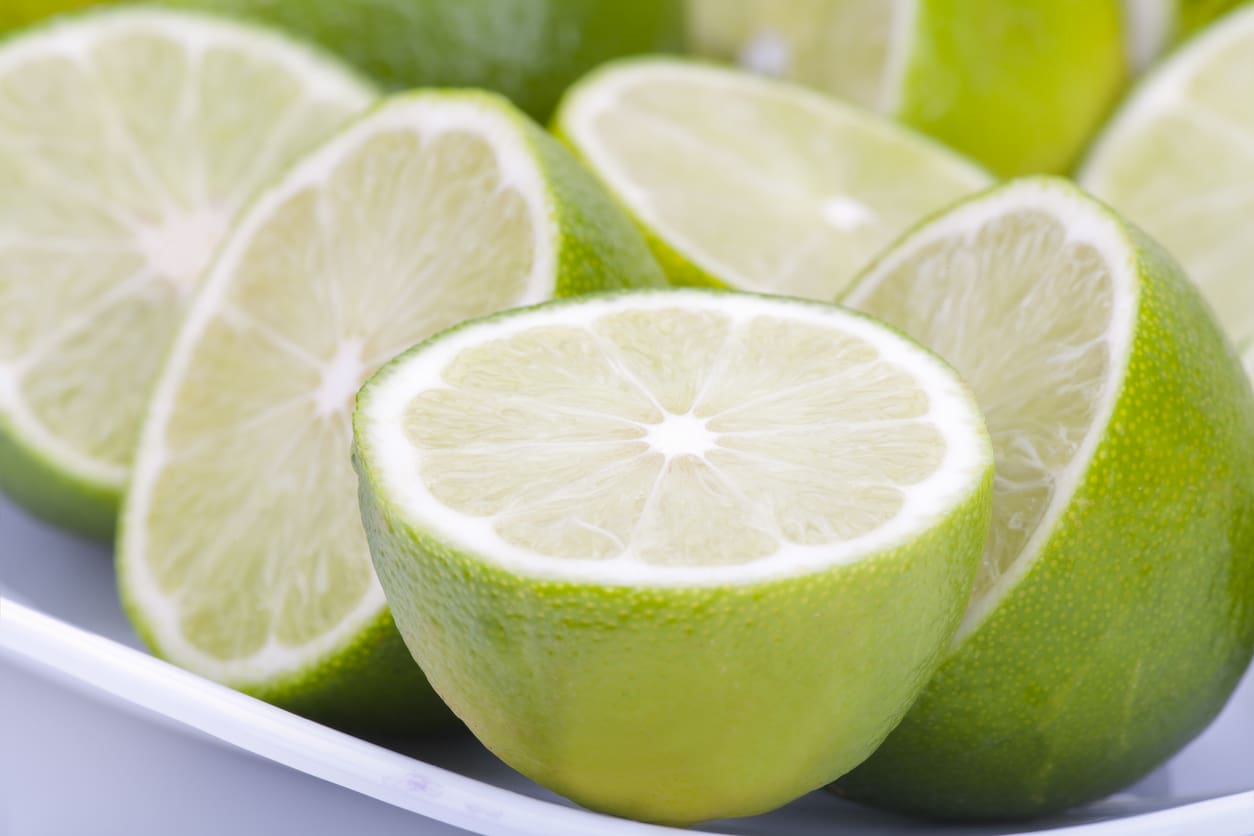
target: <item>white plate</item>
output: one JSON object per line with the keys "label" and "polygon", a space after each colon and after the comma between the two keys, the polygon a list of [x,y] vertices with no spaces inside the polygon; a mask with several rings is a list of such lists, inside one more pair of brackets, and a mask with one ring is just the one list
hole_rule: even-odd
{"label": "white plate", "polygon": [[[117,606],[109,551],[37,524],[0,498],[0,680],[21,684],[3,695],[0,720],[9,725],[31,722],[39,735],[63,725],[58,699],[84,701],[131,730],[111,746],[141,746],[144,730],[198,738],[202,744],[191,756],[227,786],[251,773],[246,766],[217,766],[217,759],[244,751],[378,801],[370,802],[340,790],[322,799],[329,816],[365,802],[392,816],[409,810],[413,833],[450,833],[439,822],[486,836],[635,836],[683,832],[601,816],[576,808],[507,769],[468,736],[438,741],[368,742],[332,730],[184,672],[145,654]],[[1061,817],[1025,824],[962,828],[962,834],[1002,834],[1046,831],[1070,834],[1207,834],[1211,836],[1248,836],[1254,832],[1254,676],[1252,672],[1216,723],[1165,766],[1126,792]],[[844,803],[824,793],[814,793],[774,813],[753,818],[712,823],[697,829],[708,833],[807,836],[837,832],[851,836],[956,832]],[[6,803],[15,808],[19,791],[37,796],[34,775],[22,772],[10,757],[4,783],[17,790]],[[150,786],[108,787],[108,796],[123,805],[139,805],[152,797]],[[281,798],[284,769],[247,779],[254,790]],[[96,778],[108,784],[107,769]]]}

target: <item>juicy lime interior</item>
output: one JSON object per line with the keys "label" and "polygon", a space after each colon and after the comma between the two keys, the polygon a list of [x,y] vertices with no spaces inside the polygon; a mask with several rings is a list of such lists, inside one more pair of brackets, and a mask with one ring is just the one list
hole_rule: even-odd
{"label": "juicy lime interior", "polygon": [[[614,300],[554,306],[541,322],[509,317],[464,329],[443,341],[449,348],[398,361],[379,385],[401,400],[397,462],[412,460],[396,477],[423,495],[416,503],[456,528],[454,539],[477,538],[490,552],[574,561],[677,567],[733,567],[784,554],[833,553],[832,547],[886,534],[891,525],[910,525],[948,484],[972,445],[953,403],[966,396],[934,360],[861,319],[800,303],[756,311],[753,297],[721,305],[708,302],[709,294],[656,293],[616,306]],[[403,393],[403,379],[420,380],[415,391]]]}
{"label": "juicy lime interior", "polygon": [[227,246],[176,350],[178,368],[156,397],[164,414],[156,426],[161,455],[141,457],[136,515],[147,536],[141,570],[167,602],[175,631],[200,655],[222,661],[263,659],[269,647],[292,649],[334,636],[364,601],[380,604],[356,507],[356,481],[349,460],[351,404],[360,385],[380,364],[432,332],[473,316],[535,299],[537,276],[549,280],[547,228],[535,175],[522,174],[518,149],[507,155],[483,133],[501,126],[471,105],[451,106],[420,128],[402,100],[392,127],[386,113],[357,126],[306,160],[253,208]]}
{"label": "juicy lime interior", "polygon": [[1147,230],[1179,260],[1205,295],[1228,335],[1243,348],[1254,344],[1254,283],[1248,275],[1254,247],[1247,232],[1247,220],[1254,211],[1254,191],[1248,184],[1254,169],[1254,108],[1245,92],[1246,81],[1254,72],[1254,9],[1238,13],[1189,45],[1147,81],[1098,146],[1080,178],[1083,184]]}
{"label": "juicy lime interior", "polygon": [[971,165],[889,123],[816,94],[737,73],[662,61],[608,71],[572,97],[562,126],[579,149],[649,228],[708,273],[741,289],[788,294],[829,301],[874,254],[917,219],[983,185],[988,178]]}
{"label": "juicy lime interior", "polygon": [[986,417],[995,455],[993,522],[972,600],[984,598],[1020,557],[1059,493],[1066,493],[1073,463],[1083,464],[1081,450],[1107,402],[1120,365],[1111,334],[1118,331],[1116,305],[1120,291],[1100,245],[1064,225],[1056,211],[1025,209],[981,217],[957,210],[950,227],[939,223],[926,235],[895,251],[855,288],[845,302],[897,326],[950,361],[972,387]]}
{"label": "juicy lime interior", "polygon": [[92,476],[119,484],[129,464],[149,389],[190,296],[215,247],[242,204],[284,161],[369,101],[370,92],[333,66],[322,67],[300,49],[271,36],[208,20],[156,12],[106,13],[52,26],[9,42],[0,52],[0,392],[0,410],[9,413],[20,431]]}

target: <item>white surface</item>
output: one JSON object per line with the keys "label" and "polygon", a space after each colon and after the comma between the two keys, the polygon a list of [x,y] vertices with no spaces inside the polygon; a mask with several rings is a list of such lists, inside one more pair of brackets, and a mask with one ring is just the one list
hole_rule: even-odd
{"label": "white surface", "polygon": [[[505,768],[468,737],[406,742],[389,749],[349,737],[199,679],[142,654],[117,606],[108,551],[39,526],[0,499],[0,634],[0,832],[3,836],[192,834],[399,834],[441,836],[462,832],[439,822],[455,822],[485,834],[644,836],[672,831],[599,816],[576,809]],[[1054,821],[1011,827],[939,827],[869,811],[817,792],[771,815],[704,826],[705,832],[781,836],[828,834],[1018,833],[1053,828],[1051,832],[1097,836],[1189,833],[1242,836],[1254,833],[1254,675],[1211,728],[1172,762],[1126,793]]]}

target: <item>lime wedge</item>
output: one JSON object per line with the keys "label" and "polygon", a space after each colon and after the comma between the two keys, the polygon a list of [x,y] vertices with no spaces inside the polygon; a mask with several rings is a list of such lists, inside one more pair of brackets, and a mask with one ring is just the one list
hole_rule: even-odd
{"label": "lime wedge", "polygon": [[1066,171],[1123,89],[1127,71],[1119,0],[751,0],[690,0],[690,38],[696,53],[736,62],[757,72],[794,79],[882,113],[937,138],[1002,175]]}
{"label": "lime wedge", "polygon": [[1254,64],[1254,6],[1226,16],[1149,76],[1101,136],[1080,174],[1081,184],[1106,200],[1163,242],[1198,284],[1229,335],[1247,355],[1247,367],[1254,368],[1254,279],[1248,267],[1254,260],[1254,239],[1247,233],[1248,219],[1254,210],[1254,112],[1246,91]]}
{"label": "lime wedge", "polygon": [[1168,50],[1216,17],[1238,5],[1243,0],[1122,0],[1126,47],[1132,67],[1139,72],[1147,69]]}
{"label": "lime wedge", "polygon": [[110,535],[148,394],[167,347],[215,247],[251,193],[302,150],[369,103],[373,92],[334,61],[271,32],[197,16],[141,9],[91,14],[32,30],[0,46],[0,486],[39,515],[97,537]]}
{"label": "lime wedge", "polygon": [[228,239],[186,321],[155,391],[124,512],[118,550],[121,593],[134,623],[158,655],[204,675],[334,724],[399,730],[432,722],[439,709],[400,641],[372,570],[356,504],[348,417],[357,388],[375,368],[417,340],[468,317],[586,289],[662,281],[659,269],[631,224],[557,143],[496,95],[431,93],[393,98],[316,150],[260,195]]}
{"label": "lime wedge", "polygon": [[875,116],[805,89],[735,71],[667,59],[643,59],[619,63],[598,71],[574,87],[558,110],[557,129],[638,219],[673,281],[800,296],[829,301],[877,251],[924,215],[990,183],[989,175],[933,142]]}
{"label": "lime wedge", "polygon": [[858,280],[843,302],[888,321],[950,360],[972,386],[988,422],[996,456],[992,528],[968,612],[945,661],[902,723],[870,760],[841,782],[847,794],[934,817],[1001,818],[1043,814],[1103,796],[1146,774],[1200,731],[1222,706],[1254,650],[1254,400],[1238,364],[1201,298],[1158,244],[1065,181],[1042,178],[1017,181],[960,204],[908,234]]}
{"label": "lime wedge", "polygon": [[878,323],[825,304],[700,290],[666,290],[565,301],[472,322],[433,338],[385,367],[362,389],[354,422],[363,515],[377,570],[405,640],[440,695],[494,753],[529,777],[589,807],[633,818],[682,824],[768,810],[833,779],[866,757],[907,709],[957,625],[986,531],[991,455],[981,418],[967,390],[941,361]]}

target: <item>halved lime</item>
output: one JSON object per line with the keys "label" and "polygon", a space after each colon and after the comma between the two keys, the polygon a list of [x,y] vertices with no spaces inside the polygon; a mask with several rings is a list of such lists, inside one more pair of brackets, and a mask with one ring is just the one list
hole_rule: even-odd
{"label": "halved lime", "polygon": [[939,817],[1016,817],[1050,812],[1113,792],[1151,770],[1201,730],[1222,706],[1254,652],[1254,396],[1207,306],[1160,246],[1064,180],[1026,179],[995,189],[943,213],[906,236],[859,279],[843,302],[888,321],[948,358],[970,383],[987,418],[996,456],[992,530],[968,612],[944,663],[904,720],[870,760],[842,781],[847,793],[879,803]]}
{"label": "halved lime", "polygon": [[1165,52],[1217,17],[1243,2],[1243,0],[1122,0],[1126,47],[1132,67],[1139,72],[1147,69]]}
{"label": "halved lime", "polygon": [[763,0],[690,0],[691,40],[697,53],[737,62],[758,72],[795,79],[880,112],[937,138],[1003,175],[1067,171],[1122,90],[1127,75],[1120,0]]}
{"label": "halved lime", "polygon": [[992,457],[981,418],[967,389],[939,359],[870,319],[819,303],[700,290],[664,290],[570,300],[480,320],[439,335],[389,364],[362,389],[354,421],[363,514],[377,569],[405,640],[440,695],[490,749],[523,774],[589,807],[639,819],[680,823],[762,812],[826,783],[864,759],[898,720],[926,679],[957,624],[986,532]]}
{"label": "halved lime", "polygon": [[1098,140],[1078,178],[1085,187],[1115,206],[1163,242],[1201,288],[1227,332],[1245,354],[1247,367],[1254,369],[1254,278],[1249,269],[1254,260],[1254,237],[1248,233],[1248,219],[1254,211],[1254,115],[1247,89],[1254,70],[1254,6],[1231,14],[1196,39],[1148,77]]}
{"label": "halved lime", "polygon": [[373,91],[333,60],[266,30],[186,14],[136,9],[89,14],[30,31],[0,44],[0,486],[37,514],[97,537],[112,532],[118,499],[127,479],[139,425],[153,379],[208,260],[245,200],[281,167],[371,101]]}
{"label": "halved lime", "polygon": [[391,99],[309,155],[259,196],[226,243],[196,301],[155,390],[124,512],[118,550],[121,594],[134,623],[158,655],[212,678],[334,724],[391,729],[422,726],[437,717],[438,705],[400,641],[371,567],[357,506],[350,457],[349,413],[357,388],[375,368],[426,335],[475,315],[582,290],[662,281],[660,271],[629,222],[555,141],[494,95],[425,93]]}
{"label": "halved lime", "polygon": [[933,142],[878,117],[794,85],[694,63],[663,59],[641,59],[615,64],[595,72],[572,89],[558,111],[556,128],[637,218],[674,281],[830,300],[877,251],[924,215],[990,183],[987,173]]}

